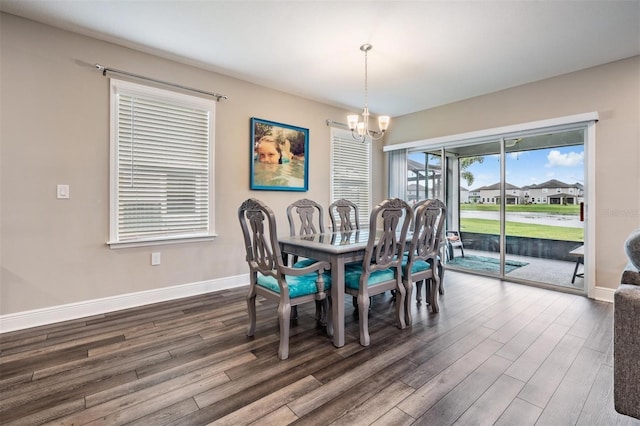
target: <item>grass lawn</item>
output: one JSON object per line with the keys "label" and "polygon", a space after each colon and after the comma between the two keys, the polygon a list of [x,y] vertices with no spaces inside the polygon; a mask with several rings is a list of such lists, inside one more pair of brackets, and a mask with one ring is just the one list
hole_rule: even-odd
{"label": "grass lawn", "polygon": [[[514,222],[506,222],[506,236],[512,236],[570,241],[584,242],[584,233],[583,229],[577,228],[552,226]],[[498,220],[482,219],[460,218],[461,231],[467,232],[500,235],[500,223]]]}
{"label": "grass lawn", "polygon": [[[555,214],[579,215],[579,205],[560,205],[538,204],[528,204],[526,205],[506,205],[506,212],[533,212]],[[501,206],[493,204],[471,204],[460,204],[460,209],[468,211],[499,211]]]}

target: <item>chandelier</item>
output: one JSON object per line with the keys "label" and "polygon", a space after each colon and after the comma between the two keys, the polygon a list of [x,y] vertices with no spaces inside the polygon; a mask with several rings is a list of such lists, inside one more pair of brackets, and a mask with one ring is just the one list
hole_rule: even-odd
{"label": "chandelier", "polygon": [[378,126],[379,130],[369,129],[369,117],[370,115],[368,107],[368,84],[367,79],[368,75],[367,60],[367,54],[372,48],[372,44],[363,44],[359,49],[365,53],[365,100],[362,115],[362,121],[359,121],[359,116],[355,114],[347,116],[348,125],[354,139],[364,142],[369,137],[374,140],[380,139],[389,126],[390,118],[389,116],[378,116]]}

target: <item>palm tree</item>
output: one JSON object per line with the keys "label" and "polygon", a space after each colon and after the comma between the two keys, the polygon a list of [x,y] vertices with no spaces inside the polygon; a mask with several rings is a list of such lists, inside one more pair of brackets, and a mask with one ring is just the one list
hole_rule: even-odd
{"label": "palm tree", "polygon": [[462,179],[464,179],[469,187],[472,185],[475,179],[474,174],[467,169],[473,164],[476,163],[483,163],[484,159],[484,156],[474,156],[470,157],[465,157],[460,159],[460,175]]}

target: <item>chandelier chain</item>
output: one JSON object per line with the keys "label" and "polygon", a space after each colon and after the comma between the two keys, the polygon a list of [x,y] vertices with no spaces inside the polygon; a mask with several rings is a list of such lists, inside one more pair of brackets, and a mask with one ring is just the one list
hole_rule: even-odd
{"label": "chandelier chain", "polygon": [[365,77],[364,81],[365,85],[364,89],[365,95],[365,107],[369,106],[368,105],[368,50],[364,50],[365,56]]}

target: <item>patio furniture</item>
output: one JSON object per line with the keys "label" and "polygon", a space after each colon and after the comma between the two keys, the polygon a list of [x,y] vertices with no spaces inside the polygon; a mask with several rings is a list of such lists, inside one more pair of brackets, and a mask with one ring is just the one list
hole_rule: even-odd
{"label": "patio furniture", "polygon": [[[398,328],[404,329],[406,325],[404,309],[405,305],[405,290],[402,280],[402,263],[407,233],[413,214],[412,208],[405,201],[396,198],[383,201],[371,211],[369,225],[369,236],[362,264],[347,264],[345,275],[345,292],[357,298],[357,302],[360,336],[360,345],[369,347],[370,339],[368,328],[368,323],[370,296],[382,293],[389,290],[396,290],[396,320]],[[381,233],[376,233],[379,228]]]}
{"label": "patio furniture", "polygon": [[405,316],[408,326],[412,323],[411,309],[410,304],[414,281],[417,289],[416,300],[421,301],[421,288],[423,282],[427,282],[428,299],[433,313],[440,312],[437,301],[438,289],[441,281],[437,266],[439,262],[439,254],[446,212],[446,207],[442,201],[433,199],[419,206],[414,213],[414,224],[409,251],[403,262],[403,283],[406,290]]}
{"label": "patio furniture", "polygon": [[256,296],[258,295],[278,303],[277,311],[280,331],[280,340],[278,354],[280,359],[288,359],[291,311],[293,307],[306,302],[321,302],[321,310],[316,304],[316,320],[321,322],[326,318],[327,334],[332,335],[331,303],[327,293],[331,284],[331,275],[326,272],[330,267],[329,262],[316,262],[303,268],[289,267],[284,264],[277,235],[275,215],[270,208],[257,199],[248,199],[242,203],[238,210],[238,216],[243,233],[250,280],[247,301],[249,317],[249,325],[247,329],[247,336],[253,336],[256,328]]}
{"label": "patio furniture", "polygon": [[453,259],[455,256],[454,248],[459,248],[461,252],[461,257],[464,257],[464,246],[462,241],[461,236],[459,231],[451,230],[446,230],[447,248],[448,259]]}
{"label": "patio furniture", "polygon": [[572,278],[571,283],[574,284],[576,277],[584,278],[584,273],[578,273],[579,267],[584,264],[584,244],[574,249],[569,252],[569,255],[576,258],[576,263],[573,274]]}

